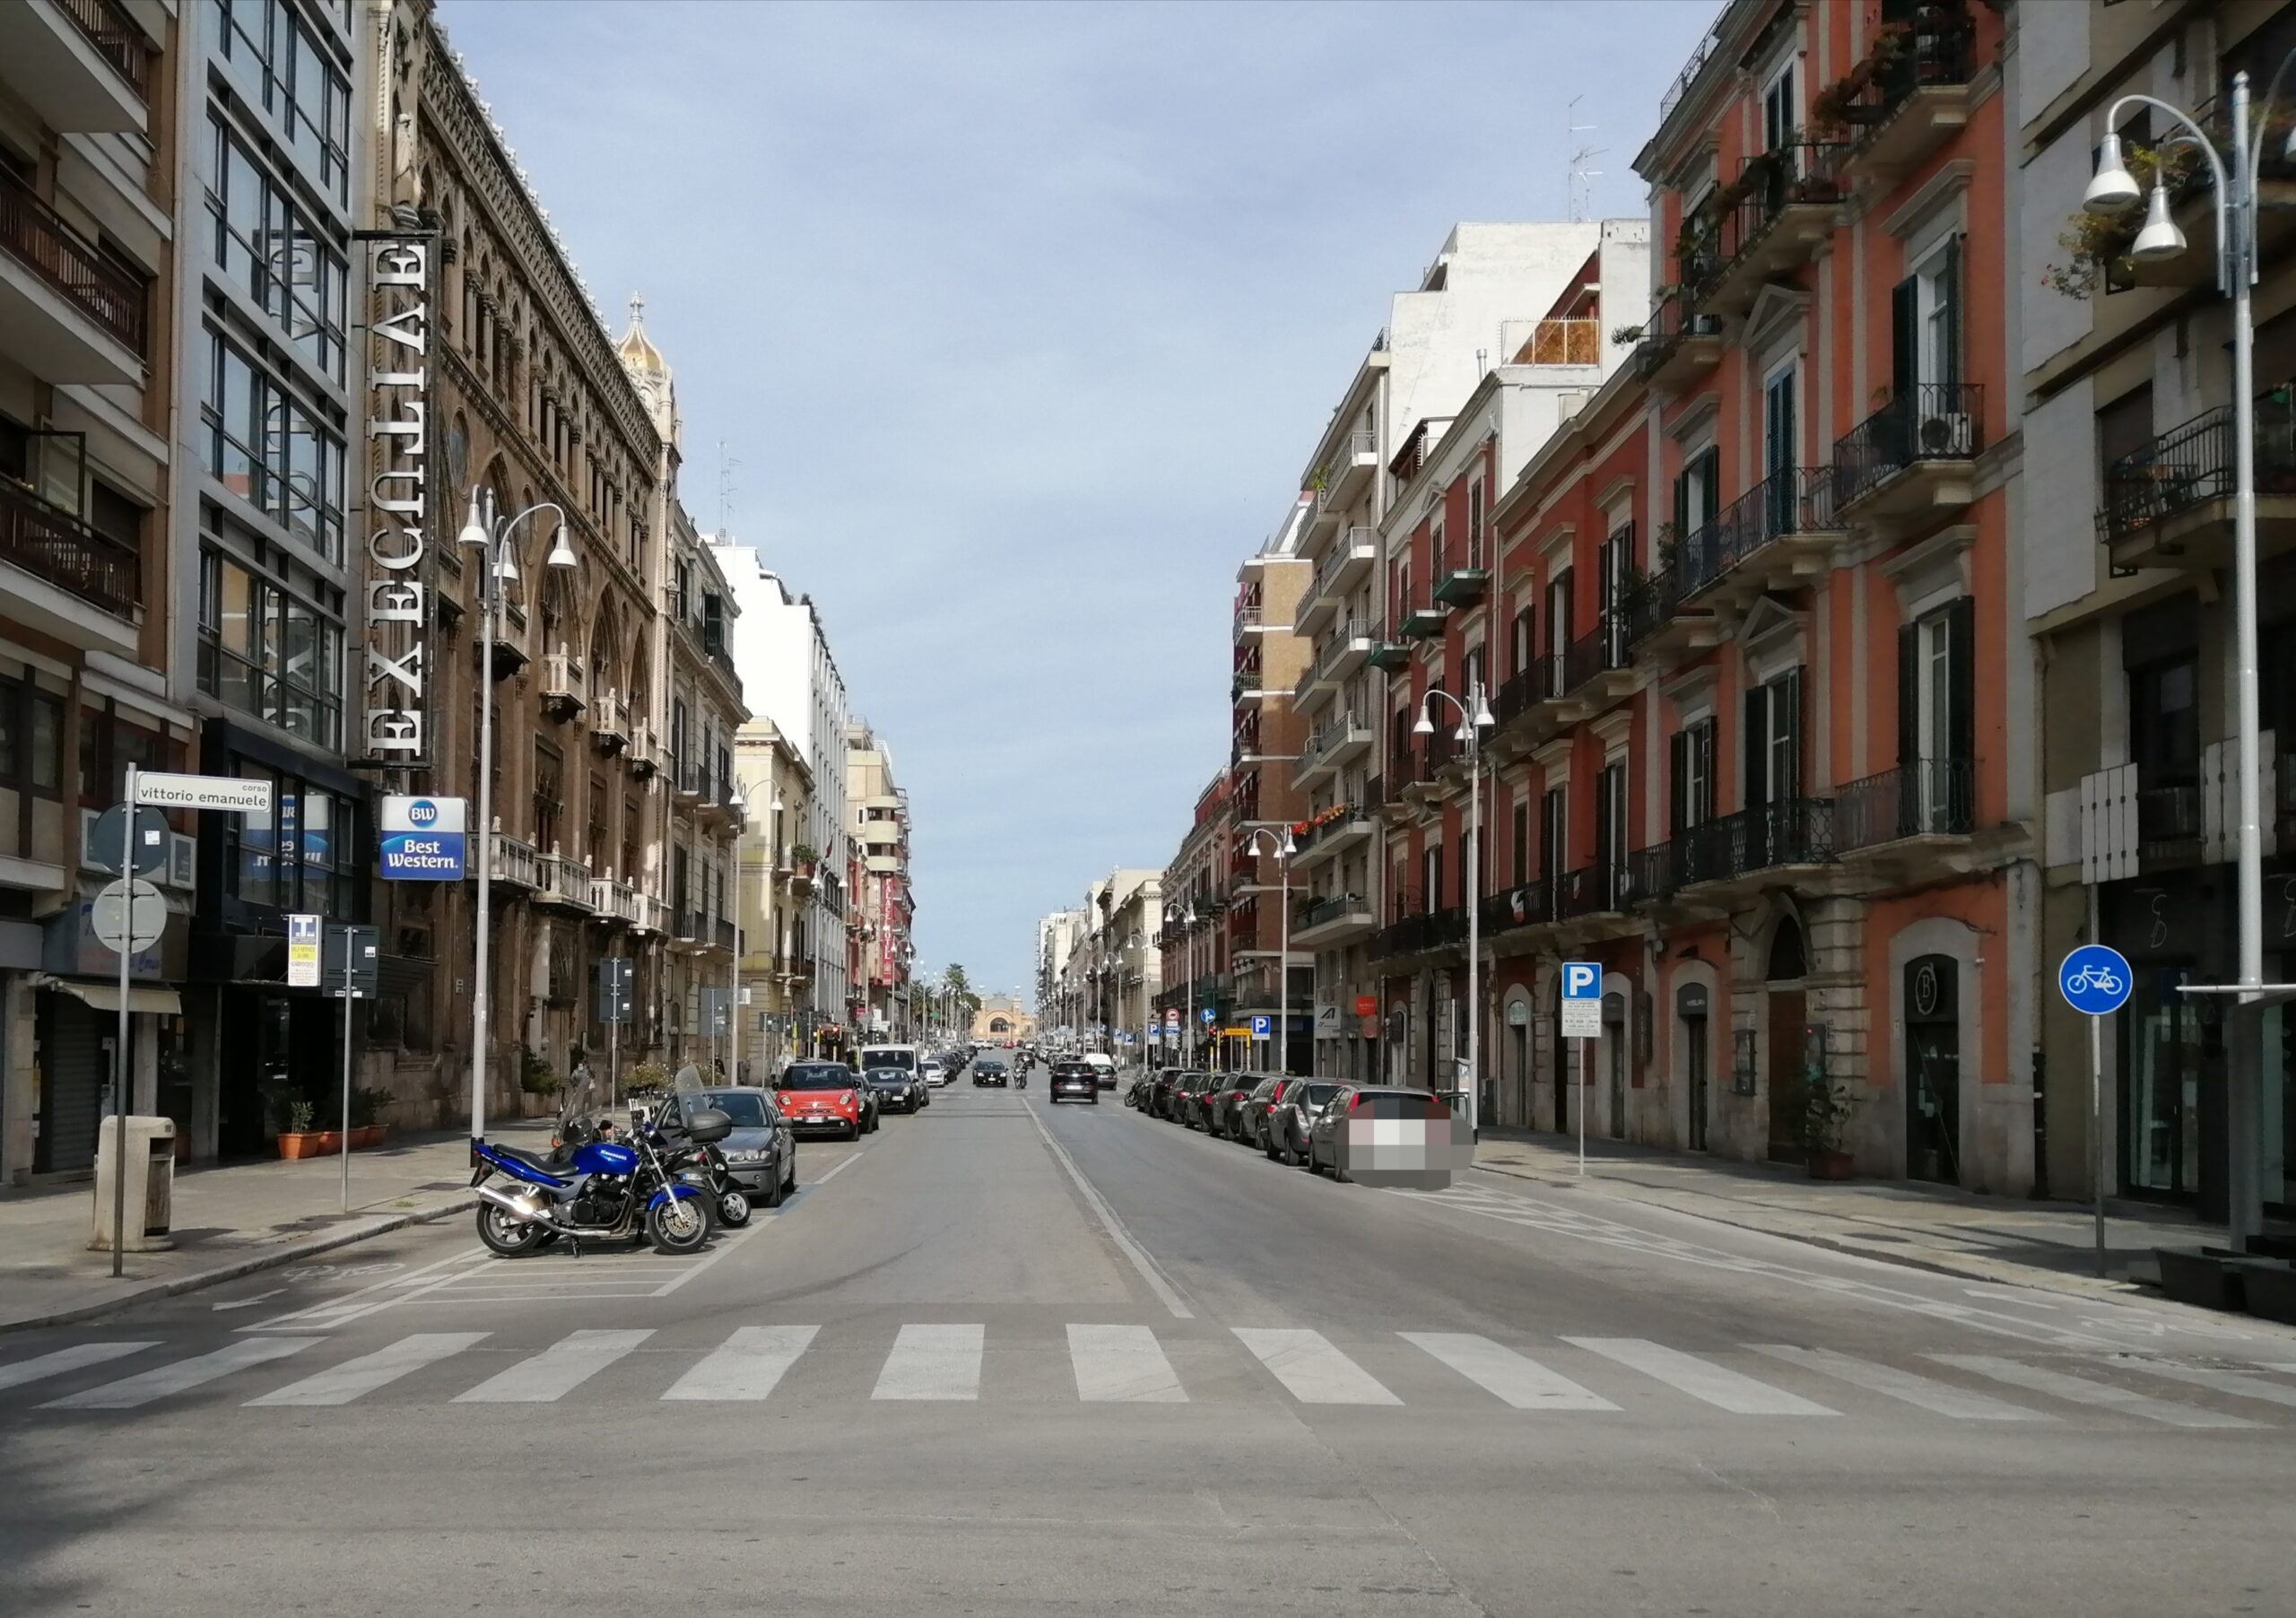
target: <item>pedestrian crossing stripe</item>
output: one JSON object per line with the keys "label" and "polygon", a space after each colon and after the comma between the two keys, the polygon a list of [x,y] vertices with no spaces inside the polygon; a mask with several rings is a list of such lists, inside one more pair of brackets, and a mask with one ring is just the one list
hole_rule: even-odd
{"label": "pedestrian crossing stripe", "polygon": [[[1518,1412],[1599,1416],[1648,1405],[1675,1415],[1683,1399],[1734,1418],[1837,1417],[1839,1408],[1716,1357],[1640,1338],[1560,1336],[1554,1353],[1582,1356],[1583,1370],[1474,1333],[1405,1331],[1339,1344],[1318,1330],[1295,1327],[1232,1327],[1232,1343],[1290,1398],[1303,1405],[1378,1409],[1483,1396]],[[1957,1422],[2048,1422],[2064,1419],[2053,1403],[2185,1429],[2258,1427],[2249,1417],[2124,1386],[2101,1376],[2177,1385],[2230,1401],[2296,1409],[2296,1368],[2266,1364],[2238,1370],[2187,1364],[2161,1355],[2095,1352],[2040,1365],[1989,1354],[1928,1353],[1922,1372],[1824,1348],[1749,1343],[1734,1357],[1752,1363]],[[454,1405],[556,1403],[642,1349],[655,1363],[674,1353],[681,1370],[656,1397],[665,1403],[753,1403],[789,1396],[789,1381],[823,1337],[819,1325],[744,1326],[711,1347],[658,1351],[652,1329],[583,1329],[515,1356],[448,1396]],[[134,1411],[301,1353],[326,1339],[256,1335],[115,1377],[110,1368],[170,1346],[150,1339],[93,1340],[0,1363],[0,1410],[38,1400],[39,1385],[96,1375],[110,1377],[35,1405],[48,1411]],[[1091,1404],[1187,1404],[1217,1384],[1205,1364],[1218,1340],[1184,1332],[1168,1340],[1149,1325],[1082,1322],[1065,1327],[1064,1346],[1076,1400]],[[248,1408],[336,1407],[376,1396],[411,1378],[457,1365],[496,1337],[487,1331],[414,1333],[242,1400]],[[881,1361],[867,1399],[879,1404],[980,1402],[990,1334],[980,1323],[902,1324]],[[2013,1400],[1936,1373],[1939,1367],[1978,1381],[2016,1387],[2035,1398]],[[1193,1391],[1174,1361],[1201,1379]]]}

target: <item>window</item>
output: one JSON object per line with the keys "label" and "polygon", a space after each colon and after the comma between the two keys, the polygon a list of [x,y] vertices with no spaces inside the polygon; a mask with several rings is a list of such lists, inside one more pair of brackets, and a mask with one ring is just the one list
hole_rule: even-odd
{"label": "window", "polygon": [[[1674,518],[1678,539],[1686,542],[1713,523],[1719,510],[1719,458],[1718,447],[1709,444],[1685,455],[1683,469],[1676,478],[1674,494]],[[1683,566],[1690,567],[1690,549],[1685,547]],[[1685,573],[1685,582],[1702,574]]]}
{"label": "window", "polygon": [[309,604],[214,550],[204,550],[200,568],[198,688],[234,708],[328,749],[336,746],[341,728],[341,628]]}
{"label": "window", "polygon": [[1440,847],[1430,846],[1422,849],[1422,912],[1431,914],[1441,908],[1442,866]]}
{"label": "window", "polygon": [[1797,139],[1802,121],[1796,89],[1797,76],[1796,60],[1790,55],[1765,85],[1762,100],[1763,149],[1767,152],[1781,151]]}
{"label": "window", "polygon": [[1766,380],[1764,387],[1764,431],[1763,464],[1766,475],[1773,476],[1796,465],[1797,454],[1796,363],[1789,360]]}
{"label": "window", "polygon": [[222,15],[218,43],[242,96],[276,127],[300,162],[339,203],[348,202],[349,88],[320,35],[285,0],[217,0]]}
{"label": "window", "polygon": [[1797,667],[1746,693],[1744,807],[1785,804],[1801,796],[1801,670]]}
{"label": "window", "polygon": [[1949,237],[1919,262],[1892,291],[1892,375],[1896,393],[1901,397],[1923,385],[1952,387],[1961,381],[1961,237]]}
{"label": "window", "polygon": [[[1565,568],[1552,577],[1547,587],[1547,640],[1549,656],[1559,665],[1569,645],[1572,631],[1571,590],[1572,579],[1571,570]],[[1559,679],[1555,689],[1561,689]]]}
{"label": "window", "polygon": [[1529,848],[1530,830],[1529,805],[1526,797],[1518,796],[1512,804],[1510,823],[1511,881],[1514,886],[1525,885],[1529,880]]}
{"label": "window", "polygon": [[1535,655],[1535,607],[1526,603],[1516,611],[1510,626],[1509,666],[1510,674],[1520,675],[1528,670]]}
{"label": "window", "polygon": [[61,699],[20,682],[0,682],[0,789],[30,793],[41,797],[59,797],[64,770],[63,751],[64,715]]}
{"label": "window", "polygon": [[1715,721],[1709,716],[1683,727],[1670,741],[1673,782],[1670,806],[1671,831],[1677,834],[1710,822],[1716,816]]}
{"label": "window", "polygon": [[1541,871],[1553,892],[1552,885],[1562,874],[1568,852],[1567,810],[1567,786],[1559,785],[1547,788],[1543,796],[1540,837]]}
{"label": "window", "polygon": [[293,396],[238,346],[210,328],[207,387],[203,411],[209,469],[220,483],[331,562],[343,560],[344,452],[341,437],[313,408]]}
{"label": "window", "polygon": [[1479,478],[1470,483],[1468,493],[1467,539],[1467,566],[1479,569],[1488,566],[1485,558],[1485,497],[1483,484]]}
{"label": "window", "polygon": [[2140,789],[2195,784],[2199,779],[2199,740],[2196,698],[2196,667],[2194,658],[2188,655],[2133,668],[2128,673],[2132,760],[2138,767]]}
{"label": "window", "polygon": [[210,117],[211,155],[207,203],[213,223],[215,263],[283,327],[298,350],[326,376],[339,382],[344,378],[347,265],[344,258],[285,187],[267,170],[251,145],[220,116]]}
{"label": "window", "polygon": [[1628,844],[1626,767],[1622,759],[1606,764],[1596,779],[1596,818],[1595,862],[1603,882],[1613,882],[1625,859]]}

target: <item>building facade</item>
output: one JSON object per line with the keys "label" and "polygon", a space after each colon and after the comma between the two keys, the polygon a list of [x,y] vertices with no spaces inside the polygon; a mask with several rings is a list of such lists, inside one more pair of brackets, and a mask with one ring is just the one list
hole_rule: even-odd
{"label": "building facade", "polygon": [[909,994],[912,961],[913,896],[909,880],[908,793],[897,784],[890,745],[865,723],[848,726],[846,757],[848,840],[854,851],[849,891],[854,898],[848,918],[851,1021],[872,1039],[908,1039],[912,1032]]}
{"label": "building facade", "polygon": [[809,905],[793,885],[795,829],[809,822],[806,806],[813,779],[802,752],[767,718],[752,718],[736,730],[734,767],[747,821],[736,829],[736,921],[740,929],[737,1001],[746,1074],[752,1081],[777,1073],[792,1053],[791,1038],[808,975],[799,966],[811,961],[799,951]]}

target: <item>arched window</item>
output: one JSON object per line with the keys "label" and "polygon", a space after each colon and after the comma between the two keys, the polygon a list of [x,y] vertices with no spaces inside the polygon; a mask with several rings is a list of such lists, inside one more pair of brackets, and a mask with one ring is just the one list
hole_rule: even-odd
{"label": "arched window", "polygon": [[1806,956],[1803,932],[1797,918],[1789,914],[1780,917],[1772,936],[1765,976],[1769,980],[1789,980],[1800,979],[1807,975]]}

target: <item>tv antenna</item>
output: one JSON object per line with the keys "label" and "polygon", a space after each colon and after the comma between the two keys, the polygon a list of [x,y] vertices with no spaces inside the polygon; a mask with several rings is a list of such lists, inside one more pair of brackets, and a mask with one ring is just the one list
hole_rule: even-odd
{"label": "tv antenna", "polygon": [[1576,124],[1576,110],[1585,93],[1572,98],[1567,107],[1566,145],[1570,145],[1566,179],[1569,216],[1571,222],[1582,222],[1591,202],[1591,180],[1601,177],[1601,172],[1587,166],[1591,159],[1605,153],[1608,148],[1571,144],[1578,135],[1593,134],[1597,126]]}
{"label": "tv antenna", "polygon": [[729,526],[735,484],[734,472],[744,464],[727,455],[727,440],[720,439],[718,447],[718,532],[720,544],[730,543],[731,536]]}

